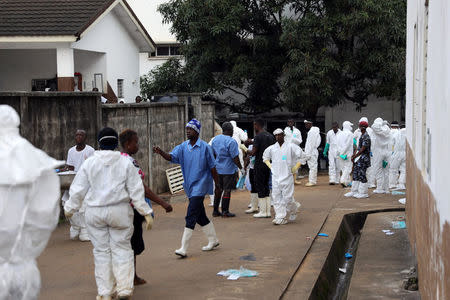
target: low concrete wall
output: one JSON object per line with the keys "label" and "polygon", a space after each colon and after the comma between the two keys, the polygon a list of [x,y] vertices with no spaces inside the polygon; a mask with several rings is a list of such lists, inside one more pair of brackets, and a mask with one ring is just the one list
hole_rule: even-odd
{"label": "low concrete wall", "polygon": [[116,129],[119,133],[126,129],[135,130],[139,136],[140,150],[135,157],[146,174],[146,181],[152,190],[158,193],[168,192],[168,187],[165,170],[173,166],[158,155],[152,154],[152,147],[157,146],[166,151],[170,151],[177,145],[185,140],[185,125],[189,118],[195,117],[202,122],[201,138],[208,142],[213,136],[215,108],[213,103],[201,102],[201,94],[185,94],[179,95],[179,103],[108,104],[100,105],[100,93],[70,92],[33,92],[29,93],[19,92],[0,92],[0,104],[7,104],[16,109],[21,118],[21,134],[38,148],[42,149],[52,156],[58,159],[66,159],[68,149],[74,145],[74,134],[77,129],[84,129],[87,133],[87,143],[97,149],[96,135],[101,128],[107,126]]}

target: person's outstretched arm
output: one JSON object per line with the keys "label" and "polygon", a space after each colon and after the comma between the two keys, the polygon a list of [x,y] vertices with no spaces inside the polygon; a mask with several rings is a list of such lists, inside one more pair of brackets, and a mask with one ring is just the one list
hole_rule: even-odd
{"label": "person's outstretched arm", "polygon": [[162,150],[157,146],[156,146],[154,147],[153,148],[153,152],[158,154],[162,156],[165,160],[170,161],[172,161],[172,157],[171,154],[167,153]]}

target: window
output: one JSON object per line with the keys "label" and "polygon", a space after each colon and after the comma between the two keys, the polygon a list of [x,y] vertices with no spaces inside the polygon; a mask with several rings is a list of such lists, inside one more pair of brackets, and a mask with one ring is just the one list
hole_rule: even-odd
{"label": "window", "polygon": [[96,73],[95,75],[94,73],[94,78],[93,87],[98,89],[99,92],[104,93],[103,88],[103,77],[102,73]]}
{"label": "window", "polygon": [[170,55],[173,56],[180,55],[180,47],[178,46],[171,46],[170,49]]}
{"label": "window", "polygon": [[123,84],[124,80],[122,79],[118,79],[117,82],[117,97],[120,98],[124,98],[123,93]]}
{"label": "window", "polygon": [[169,52],[170,47],[166,46],[162,47],[157,47],[157,56],[169,56],[170,52]]}
{"label": "window", "polygon": [[157,46],[156,51],[154,52],[149,53],[149,57],[151,58],[163,56],[165,57],[170,56],[179,56],[181,55],[180,48],[182,48],[178,45],[160,45],[162,46]]}

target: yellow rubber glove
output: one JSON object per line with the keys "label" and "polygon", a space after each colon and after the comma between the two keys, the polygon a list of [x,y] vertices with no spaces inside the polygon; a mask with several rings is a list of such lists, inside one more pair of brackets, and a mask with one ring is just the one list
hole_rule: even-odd
{"label": "yellow rubber glove", "polygon": [[64,214],[67,219],[70,219],[73,215],[73,213],[68,212],[64,210]]}
{"label": "yellow rubber glove", "polygon": [[146,221],[146,230],[150,230],[152,229],[153,221],[154,221],[153,217],[149,214],[150,215],[146,215],[144,216]]}
{"label": "yellow rubber glove", "polygon": [[244,144],[240,144],[239,148],[245,153],[249,150],[248,149]]}
{"label": "yellow rubber glove", "polygon": [[294,166],[293,166],[291,170],[292,174],[296,174],[298,170],[301,166],[301,163],[300,162],[296,162],[298,163]]}
{"label": "yellow rubber glove", "polygon": [[265,160],[264,162],[269,168],[270,170],[272,166],[271,165],[271,164],[269,160]]}

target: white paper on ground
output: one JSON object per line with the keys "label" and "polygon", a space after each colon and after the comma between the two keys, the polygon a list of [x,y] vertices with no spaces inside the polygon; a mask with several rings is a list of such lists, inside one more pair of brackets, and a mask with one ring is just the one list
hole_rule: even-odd
{"label": "white paper on ground", "polygon": [[390,230],[382,230],[384,233],[391,232]]}
{"label": "white paper on ground", "polygon": [[406,198],[402,198],[398,200],[398,202],[404,205],[406,204]]}
{"label": "white paper on ground", "polygon": [[395,233],[393,232],[387,232],[386,235],[393,235]]}
{"label": "white paper on ground", "polygon": [[345,274],[346,272],[346,268],[339,268],[339,271]]}
{"label": "white paper on ground", "polygon": [[219,276],[227,276],[228,273],[225,271],[220,271],[220,272],[216,274]]}
{"label": "white paper on ground", "polygon": [[229,276],[226,278],[229,280],[236,280],[240,278],[241,277],[237,274],[233,274]]}

